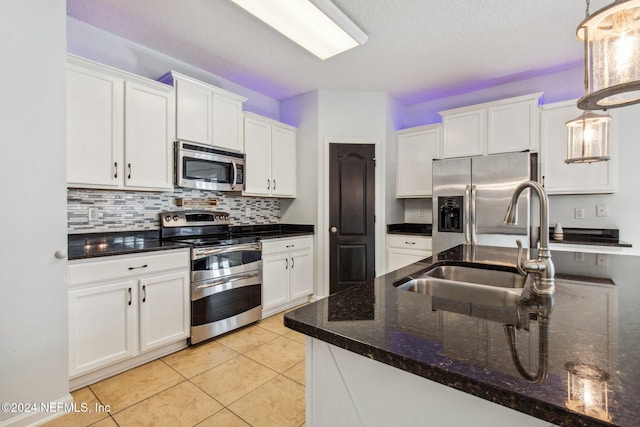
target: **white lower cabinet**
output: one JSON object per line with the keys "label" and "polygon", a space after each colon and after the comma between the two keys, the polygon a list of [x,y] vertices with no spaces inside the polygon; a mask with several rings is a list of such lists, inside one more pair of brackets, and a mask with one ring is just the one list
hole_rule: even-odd
{"label": "white lower cabinet", "polygon": [[263,283],[263,318],[282,311],[294,306],[308,301],[308,297],[313,294],[313,251],[312,247],[313,239],[310,235],[293,238],[263,240],[262,245]]}
{"label": "white lower cabinet", "polygon": [[427,236],[403,235],[387,235],[387,272],[393,271],[428,257],[432,256],[432,238]]}
{"label": "white lower cabinet", "polygon": [[69,374],[72,378],[91,372],[187,338],[190,332],[190,277],[189,250],[185,249],[154,254],[123,255],[104,258],[69,261]]}

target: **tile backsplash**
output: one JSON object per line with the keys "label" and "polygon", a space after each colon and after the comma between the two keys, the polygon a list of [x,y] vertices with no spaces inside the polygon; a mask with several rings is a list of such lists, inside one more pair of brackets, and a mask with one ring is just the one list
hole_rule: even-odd
{"label": "tile backsplash", "polygon": [[[280,222],[280,201],[276,199],[238,196],[231,193],[226,193],[179,188],[166,192],[148,192],[77,189],[70,188],[67,193],[68,215],[68,234],[79,233],[151,230],[160,228],[159,212],[184,209],[175,205],[175,198],[202,200],[218,199],[218,206],[208,209],[229,212],[233,225],[271,224]],[[89,208],[94,208],[98,218],[89,221]],[[247,206],[251,211],[251,217],[245,216]]]}

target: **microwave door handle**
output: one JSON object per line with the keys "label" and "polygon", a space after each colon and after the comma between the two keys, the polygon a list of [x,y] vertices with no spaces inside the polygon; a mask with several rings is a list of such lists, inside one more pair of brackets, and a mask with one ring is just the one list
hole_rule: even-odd
{"label": "microwave door handle", "polygon": [[231,185],[231,188],[234,189],[237,183],[237,167],[236,162],[232,160],[231,162],[233,167],[233,181]]}

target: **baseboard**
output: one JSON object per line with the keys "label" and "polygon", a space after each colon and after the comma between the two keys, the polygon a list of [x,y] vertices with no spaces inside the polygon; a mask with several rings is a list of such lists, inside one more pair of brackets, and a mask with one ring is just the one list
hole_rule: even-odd
{"label": "baseboard", "polygon": [[[65,407],[69,407],[73,400],[71,393],[67,393],[63,397],[49,402],[43,402],[39,408],[33,408],[33,412],[26,412],[6,420],[0,421],[0,427],[34,427],[53,420],[66,414],[64,410]],[[56,412],[42,412],[42,409],[47,409],[47,408],[56,410]]]}

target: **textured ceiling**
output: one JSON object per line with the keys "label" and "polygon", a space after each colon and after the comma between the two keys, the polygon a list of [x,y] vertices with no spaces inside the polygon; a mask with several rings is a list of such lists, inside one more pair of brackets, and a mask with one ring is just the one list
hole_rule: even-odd
{"label": "textured ceiling", "polygon": [[[77,19],[210,72],[279,100],[317,89],[338,89],[383,91],[406,105],[473,89],[482,85],[504,83],[562,68],[580,66],[582,59],[582,46],[575,36],[575,30],[585,13],[585,2],[578,0],[333,0],[370,38],[366,44],[324,61],[320,60],[227,0],[67,0],[67,14]],[[610,3],[605,0],[591,0],[591,12]]]}

